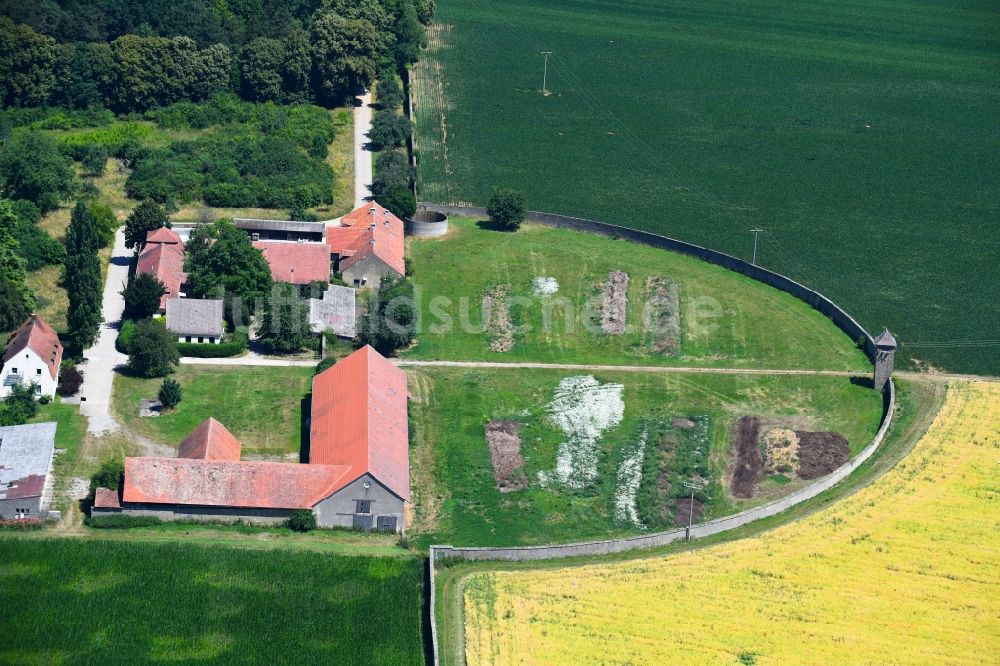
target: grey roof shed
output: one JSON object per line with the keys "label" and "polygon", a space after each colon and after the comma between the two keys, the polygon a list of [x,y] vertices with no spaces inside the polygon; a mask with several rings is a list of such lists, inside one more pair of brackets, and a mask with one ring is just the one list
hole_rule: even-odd
{"label": "grey roof shed", "polygon": [[166,300],[166,325],[167,329],[179,335],[218,336],[223,335],[223,301],[214,299],[198,299],[177,298]]}
{"label": "grey roof shed", "polygon": [[17,499],[41,496],[48,475],[50,471],[54,452],[54,441],[57,424],[52,422],[0,427],[0,500]]}

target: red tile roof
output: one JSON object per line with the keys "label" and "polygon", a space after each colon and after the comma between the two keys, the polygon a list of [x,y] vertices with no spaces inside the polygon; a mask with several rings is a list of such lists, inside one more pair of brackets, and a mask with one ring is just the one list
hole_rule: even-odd
{"label": "red tile roof", "polygon": [[4,364],[26,348],[30,348],[48,367],[50,374],[53,379],[57,377],[63,350],[57,334],[40,316],[32,314],[12,335],[5,348],[3,359]]}
{"label": "red tile roof", "polygon": [[137,275],[145,273],[152,274],[162,282],[166,290],[165,294],[161,297],[160,308],[165,309],[167,299],[180,297],[180,289],[187,277],[183,270],[184,256],[183,246],[157,242],[146,244],[139,256],[136,273]]}
{"label": "red tile roof", "polygon": [[179,444],[178,458],[210,460],[215,461],[239,461],[241,452],[241,444],[222,424],[213,418],[209,418],[204,421]]}
{"label": "red tile roof", "polygon": [[409,452],[406,375],[371,347],[366,346],[313,378],[310,450],[310,466],[330,464],[350,467],[352,480],[369,473],[398,496],[408,501],[410,497],[409,476]]}
{"label": "red tile roof", "polygon": [[255,241],[252,246],[261,250],[271,269],[273,280],[302,285],[315,281],[328,281],[330,277],[330,248],[324,243],[302,243],[271,241]]}
{"label": "red tile roof", "polygon": [[346,466],[244,461],[216,461],[175,458],[142,458],[126,458],[123,500],[127,503],[144,503],[277,509],[310,508],[342,488],[355,478]]}
{"label": "red tile roof", "polygon": [[403,222],[392,213],[373,200],[341,218],[341,226],[361,231],[360,236],[346,240],[348,236],[344,234],[335,241],[330,238],[339,234],[336,227],[327,230],[328,242],[332,252],[337,252],[335,245],[344,246],[350,253],[340,252],[343,257],[339,267],[341,271],[346,270],[372,254],[378,257],[400,275],[405,274],[405,231]]}
{"label": "red tile roof", "polygon": [[93,506],[97,508],[119,509],[121,508],[118,491],[102,487],[97,489],[95,494],[95,498]]}
{"label": "red tile roof", "polygon": [[154,230],[148,231],[145,240],[145,244],[155,243],[159,243],[175,245],[181,245],[181,240],[178,234],[172,230],[166,227],[161,227]]}

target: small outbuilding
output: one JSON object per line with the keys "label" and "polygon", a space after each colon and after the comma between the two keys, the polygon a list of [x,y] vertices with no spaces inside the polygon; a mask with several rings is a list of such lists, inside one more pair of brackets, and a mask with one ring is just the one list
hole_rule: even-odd
{"label": "small outbuilding", "polygon": [[5,347],[2,366],[0,368],[0,398],[5,398],[16,384],[35,384],[35,395],[53,397],[56,391],[63,352],[63,348],[55,331],[38,315],[32,315],[12,334]]}
{"label": "small outbuilding", "polygon": [[47,513],[51,492],[51,481],[50,477],[54,452],[54,443],[57,425],[55,421],[15,426],[0,427],[0,520],[44,519]]}
{"label": "small outbuilding", "polygon": [[328,331],[333,331],[338,337],[353,339],[356,334],[356,297],[354,288],[332,285],[323,294],[321,299],[309,298],[309,321],[312,332],[319,334]]}
{"label": "small outbuilding", "polygon": [[222,299],[192,299],[172,298],[166,302],[166,328],[177,336],[178,342],[185,343],[200,343],[217,344],[221,342],[224,331],[223,313],[224,305]]}

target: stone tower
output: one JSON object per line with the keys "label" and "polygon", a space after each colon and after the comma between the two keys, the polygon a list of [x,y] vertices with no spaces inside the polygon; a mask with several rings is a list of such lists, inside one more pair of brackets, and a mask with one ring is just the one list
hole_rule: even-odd
{"label": "stone tower", "polygon": [[894,360],[894,354],[897,347],[897,343],[895,339],[886,328],[875,340],[876,352],[874,374],[874,387],[876,391],[882,392],[886,384],[892,376]]}

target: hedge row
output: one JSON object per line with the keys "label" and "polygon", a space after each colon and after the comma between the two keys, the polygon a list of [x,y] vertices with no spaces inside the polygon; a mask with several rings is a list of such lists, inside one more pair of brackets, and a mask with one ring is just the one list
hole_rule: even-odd
{"label": "hedge row", "polygon": [[130,528],[155,526],[163,523],[160,518],[153,516],[142,516],[119,514],[110,514],[106,515],[99,515],[86,518],[85,523],[88,527],[104,529],[126,529]]}
{"label": "hedge row", "polygon": [[248,344],[248,335],[244,329],[237,329],[233,341],[216,344],[184,343],[177,343],[178,352],[183,356],[202,358],[220,358],[236,356],[246,351]]}

